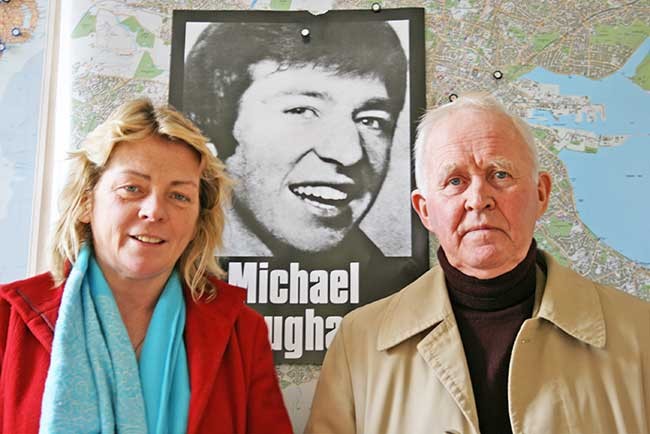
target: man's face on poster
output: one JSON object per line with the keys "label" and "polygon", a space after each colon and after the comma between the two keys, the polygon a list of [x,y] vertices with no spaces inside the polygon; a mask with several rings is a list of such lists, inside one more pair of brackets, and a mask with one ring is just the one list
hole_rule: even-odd
{"label": "man's face on poster", "polygon": [[233,155],[225,160],[229,173],[236,179],[233,206],[242,219],[254,219],[253,226],[283,244],[302,251],[320,251],[335,247],[364,216],[376,197],[386,174],[397,114],[392,106],[384,82],[373,75],[357,75],[311,65],[281,67],[275,61],[263,61],[250,66],[252,83],[240,98],[238,116],[233,129],[233,135],[238,144]]}

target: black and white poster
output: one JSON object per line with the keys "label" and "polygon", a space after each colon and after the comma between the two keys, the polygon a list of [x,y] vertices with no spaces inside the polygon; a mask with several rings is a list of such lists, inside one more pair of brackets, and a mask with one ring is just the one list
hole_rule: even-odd
{"label": "black and white poster", "polygon": [[191,118],[211,141],[234,181],[232,206],[228,209],[223,252],[219,252],[231,284],[247,288],[248,303],[265,316],[277,363],[320,363],[342,317],[350,310],[396,292],[428,269],[428,235],[410,208],[410,195],[414,182],[411,154],[417,120],[425,108],[423,9],[413,8],[380,11],[334,10],[319,16],[306,12],[214,11],[174,11],[169,102]]}

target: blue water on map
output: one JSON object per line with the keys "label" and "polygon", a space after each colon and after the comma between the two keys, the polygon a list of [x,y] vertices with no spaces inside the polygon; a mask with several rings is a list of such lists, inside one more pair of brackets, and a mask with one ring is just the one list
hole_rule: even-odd
{"label": "blue water on map", "polygon": [[601,80],[592,80],[581,76],[559,75],[539,67],[522,77],[541,83],[559,85],[561,95],[588,96],[591,104],[602,104],[605,108],[605,116],[589,123],[584,117],[578,122],[574,115],[555,117],[548,111],[536,110],[527,120],[533,124],[590,131],[599,135],[624,135],[628,137],[620,147],[600,147],[596,154],[572,151],[565,148],[558,155],[566,166],[573,186],[579,214],[583,222],[604,242],[634,261],[650,267],[650,177],[650,92],[644,90],[632,81],[636,68],[650,51],[650,38],[647,38],[619,71]]}

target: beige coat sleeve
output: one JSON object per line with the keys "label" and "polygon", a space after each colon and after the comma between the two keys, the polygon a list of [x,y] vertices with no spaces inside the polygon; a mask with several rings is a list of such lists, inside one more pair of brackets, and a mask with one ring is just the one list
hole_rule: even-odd
{"label": "beige coat sleeve", "polygon": [[354,400],[351,373],[345,342],[345,319],[344,319],[325,356],[311,409],[311,413],[305,429],[305,434],[352,434],[356,432]]}

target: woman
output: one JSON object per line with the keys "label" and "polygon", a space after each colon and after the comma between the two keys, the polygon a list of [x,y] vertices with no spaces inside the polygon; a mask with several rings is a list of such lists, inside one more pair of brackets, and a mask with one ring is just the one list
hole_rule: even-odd
{"label": "woman", "polygon": [[125,103],[89,136],[79,151],[73,152],[70,178],[61,195],[61,211],[52,245],[52,272],[0,287],[0,430],[9,433],[127,432],[132,433],[287,433],[292,431],[277,382],[264,319],[245,305],[245,292],[218,279],[224,274],[212,253],[220,247],[224,218],[222,208],[231,188],[222,164],[210,153],[205,138],[195,126],[172,108],[156,108],[146,99]]}

